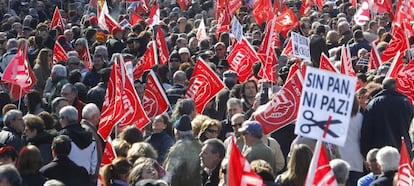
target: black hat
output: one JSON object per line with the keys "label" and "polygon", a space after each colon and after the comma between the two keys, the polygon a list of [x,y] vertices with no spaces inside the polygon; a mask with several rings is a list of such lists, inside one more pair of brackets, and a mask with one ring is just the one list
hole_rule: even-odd
{"label": "black hat", "polygon": [[174,124],[174,128],[180,131],[190,131],[192,130],[190,117],[186,114],[182,115]]}

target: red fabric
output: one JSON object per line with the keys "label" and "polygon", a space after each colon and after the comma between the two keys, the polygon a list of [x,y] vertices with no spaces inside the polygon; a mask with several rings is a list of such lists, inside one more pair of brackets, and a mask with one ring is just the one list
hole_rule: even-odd
{"label": "red fabric", "polygon": [[168,110],[169,104],[168,99],[163,90],[162,86],[159,82],[154,72],[152,71],[148,74],[147,78],[147,82],[145,87],[145,91],[143,101],[144,109],[147,115],[151,118],[164,113]]}
{"label": "red fabric", "polygon": [[235,71],[238,75],[238,77],[239,81],[243,83],[244,82],[251,76],[253,64],[259,60],[255,51],[250,45],[246,39],[243,39],[241,43],[236,42],[232,50],[228,56],[227,59],[231,70]]}
{"label": "red fabric", "polygon": [[231,148],[228,165],[228,171],[227,169],[228,177],[228,186],[259,186],[263,185],[263,181],[261,177],[254,172],[250,166],[249,163],[242,154],[235,143],[233,138],[231,141]]}
{"label": "red fabric", "polygon": [[317,185],[332,186],[336,186],[337,184],[335,178],[335,176],[329,164],[329,159],[326,153],[326,151],[323,144],[322,143],[321,147],[317,164],[317,168],[315,174],[315,175],[312,186],[313,185]]}
{"label": "red fabric", "polygon": [[217,28],[216,29],[216,38],[218,38],[220,34],[220,33],[229,31],[230,28],[231,18],[230,14],[227,8],[223,7],[217,6],[216,11]]}
{"label": "red fabric", "polygon": [[122,87],[122,82],[119,76],[119,72],[117,69],[119,68],[117,63],[113,63],[112,69],[105,96],[103,104],[101,111],[100,124],[99,122],[98,133],[103,139],[107,139],[112,130],[114,126],[122,120],[123,116],[122,111],[123,113],[122,93],[120,88]]}
{"label": "red fabric", "polygon": [[169,56],[169,52],[165,39],[164,35],[161,29],[161,27],[158,27],[156,39],[156,41],[155,43],[158,50],[159,60],[159,64],[164,65],[168,63]]}
{"label": "red fabric", "polygon": [[276,18],[275,30],[279,31],[285,39],[286,37],[287,39],[288,32],[293,29],[297,27],[300,23],[296,15],[291,9],[287,8],[281,15]]}
{"label": "red fabric", "polygon": [[87,43],[86,47],[83,48],[82,56],[80,56],[81,60],[84,62],[85,68],[91,70],[92,68],[92,63],[91,56],[89,50],[88,45]]}
{"label": "red fabric", "polygon": [[343,74],[356,77],[356,74],[354,70],[352,65],[350,52],[348,46],[342,46],[341,53],[341,65],[340,72]]}
{"label": "red fabric", "polygon": [[313,4],[313,0],[303,0],[301,6],[299,10],[300,15],[304,16],[308,14],[312,7],[314,3]]}
{"label": "red fabric", "polygon": [[264,105],[259,107],[253,115],[258,122],[262,124],[264,134],[266,135],[271,133],[291,123],[296,120],[297,115],[299,107],[300,99],[302,91],[302,78],[300,73],[296,72],[285,84],[281,89],[275,96],[271,101]]}
{"label": "red fabric", "polygon": [[388,72],[387,76],[395,78],[397,82],[397,91],[407,96],[411,101],[414,105],[414,61],[412,61],[406,66],[404,66],[402,59],[402,54],[398,52]]}
{"label": "red fabric", "polygon": [[254,7],[252,14],[255,19],[257,24],[260,25],[262,25],[262,23],[267,21],[272,18],[273,12],[273,10],[272,5],[270,0],[255,0]]}
{"label": "red fabric", "polygon": [[[15,98],[19,98],[31,89],[35,84],[37,80],[34,73],[31,68],[27,58],[27,46],[26,44],[22,44],[22,45],[18,47],[18,51],[14,57],[13,57],[8,65],[4,71],[2,78],[2,82],[3,81],[10,83],[13,89],[13,97]],[[22,92],[22,94],[20,94],[20,93],[20,88]]]}
{"label": "red fabric", "polygon": [[56,29],[54,28],[59,27],[62,32],[65,30],[64,27],[65,24],[64,23],[60,13],[59,9],[56,7],[54,11],[53,17],[51,22],[49,26],[50,29]]}
{"label": "red fabric", "polygon": [[158,25],[160,20],[160,14],[159,5],[155,5],[157,6],[153,6],[150,11],[148,25],[151,27],[155,25]]}
{"label": "red fabric", "polygon": [[402,138],[402,141],[400,153],[400,164],[398,170],[398,174],[397,185],[400,186],[409,186],[414,185],[414,173],[413,169],[411,165],[411,161],[410,156],[407,149],[408,148],[405,142],[404,138]]}
{"label": "red fabric", "polygon": [[401,26],[394,25],[391,33],[393,37],[382,54],[381,59],[384,62],[386,62],[393,58],[397,52],[397,51],[401,51],[399,52],[403,53],[409,48],[409,44],[403,27]]}
{"label": "red fabric", "polygon": [[297,71],[299,70],[300,71],[299,61],[296,61],[290,68],[288,75],[286,80],[290,79],[296,72]]}
{"label": "red fabric", "polygon": [[376,47],[375,43],[373,43],[375,42],[371,43],[371,48],[369,62],[368,66],[368,70],[371,70],[378,69],[382,63],[381,59],[377,50]]}
{"label": "red fabric", "polygon": [[66,63],[68,57],[66,52],[63,48],[59,43],[60,42],[56,41],[54,46],[53,55],[53,65],[59,62],[62,62]]}
{"label": "red fabric", "polygon": [[150,47],[148,47],[144,54],[135,66],[133,70],[133,79],[136,80],[140,78],[141,78],[145,71],[150,70],[153,65],[155,65],[155,56],[154,51],[153,44],[151,44]]}
{"label": "red fabric", "polygon": [[321,54],[320,63],[320,67],[318,68],[326,70],[333,72],[338,72],[338,71],[334,66],[329,60],[327,56],[323,53]]}
{"label": "red fabric", "polygon": [[373,0],[375,1],[371,1],[373,2],[374,10],[375,10],[379,13],[383,13],[387,12],[388,13],[392,16],[393,15],[392,6],[392,0]]}
{"label": "red fabric", "polygon": [[286,56],[288,57],[293,55],[293,50],[292,41],[290,37],[287,44],[288,45],[286,45],[281,54],[282,55]]}
{"label": "red fabric", "polygon": [[130,20],[130,24],[133,25],[137,24],[138,22],[142,20],[142,18],[137,14],[132,12],[130,16],[131,16]]}
{"label": "red fabric", "polygon": [[112,160],[113,160],[117,157],[116,154],[116,153],[111,143],[112,143],[111,137],[108,137],[107,139],[107,143],[106,143],[104,151],[102,155],[102,160],[100,166],[101,168],[106,165],[111,164]]}
{"label": "red fabric", "polygon": [[226,86],[224,84],[216,74],[202,59],[198,59],[187,87],[186,96],[187,98],[191,98],[195,101],[196,109],[197,113],[202,113],[206,104],[220,91]]}
{"label": "red fabric", "polygon": [[181,10],[186,11],[188,7],[188,3],[189,4],[192,2],[189,0],[177,0],[177,2]]}
{"label": "red fabric", "polygon": [[275,46],[279,45],[280,47],[280,42],[277,31],[274,28],[272,35],[271,32],[272,32],[270,22],[268,23],[266,34],[258,50],[258,55],[261,61],[261,68],[258,74],[261,77],[265,80],[277,83],[278,79],[277,78],[277,67],[278,61],[277,57],[275,53]]}

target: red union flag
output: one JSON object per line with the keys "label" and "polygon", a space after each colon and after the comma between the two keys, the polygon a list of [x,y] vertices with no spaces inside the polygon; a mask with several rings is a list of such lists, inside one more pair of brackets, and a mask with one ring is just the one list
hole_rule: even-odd
{"label": "red union flag", "polygon": [[288,33],[291,29],[295,28],[299,25],[299,21],[296,15],[291,9],[287,8],[280,16],[276,18],[275,30],[277,30],[281,33],[284,38],[286,38]]}
{"label": "red union flag", "polygon": [[400,186],[410,186],[414,185],[414,173],[413,169],[411,165],[411,161],[410,156],[407,149],[408,148],[405,142],[404,138],[402,138],[402,141],[400,153],[400,162],[398,170],[398,176],[397,185]]}
{"label": "red union flag", "polygon": [[168,110],[169,104],[167,96],[165,94],[161,84],[159,82],[157,78],[155,73],[151,70],[147,77],[147,82],[145,87],[145,91],[143,101],[144,109],[147,115],[147,116],[151,118],[156,116],[162,114]]}
{"label": "red union flag", "polygon": [[53,65],[59,62],[63,62],[66,63],[68,57],[66,52],[57,40],[56,41],[54,46],[53,55]]}
{"label": "red union flag", "polygon": [[220,91],[225,87],[224,83],[220,79],[215,73],[202,59],[198,59],[188,84],[188,87],[186,93],[186,98],[191,98],[195,101],[196,109],[197,113],[202,113],[206,104]]}
{"label": "red union flag", "polygon": [[243,83],[244,82],[249,78],[252,73],[252,70],[253,64],[259,60],[255,51],[250,45],[247,40],[243,38],[241,43],[237,42],[236,42],[232,50],[227,58],[230,68],[230,70],[237,72],[239,81]]}
{"label": "red union flag", "polygon": [[81,57],[80,55],[81,60],[84,62],[85,68],[91,70],[92,68],[92,63],[91,56],[89,50],[88,44],[87,42],[85,48],[84,46],[82,53],[81,51],[82,55]]}
{"label": "red union flag", "polygon": [[229,8],[229,12],[231,16],[232,15],[242,6],[242,1],[238,0],[228,0],[228,3],[227,4]]}
{"label": "red union flag", "polygon": [[189,0],[177,0],[177,2],[181,10],[186,11],[187,10],[187,6],[192,2]]}
{"label": "red union flag", "polygon": [[216,10],[216,18],[217,22],[216,33],[216,38],[218,38],[220,33],[228,31],[230,29],[231,17],[229,12],[227,8],[217,5]]}
{"label": "red union flag", "polygon": [[269,51],[269,55],[267,55],[264,53],[259,53],[258,55],[262,64],[258,74],[262,79],[276,83],[278,79],[277,78],[277,67],[278,61],[276,56],[274,52],[274,49],[270,49]]}
{"label": "red union flag", "polygon": [[343,74],[350,76],[356,76],[356,74],[354,70],[352,65],[350,51],[349,52],[349,47],[344,45],[341,50],[341,65],[340,72]]}
{"label": "red union flag", "polygon": [[110,136],[108,136],[104,151],[102,155],[102,160],[100,166],[101,167],[102,167],[108,164],[111,164],[112,160],[113,160],[117,157],[116,154],[116,153],[111,143],[112,143],[112,140]]}
{"label": "red union flag", "polygon": [[62,33],[65,29],[64,28],[65,23],[64,25],[63,20],[60,13],[59,9],[56,7],[54,11],[53,17],[51,22],[49,26],[50,29],[56,29],[54,28],[59,27],[61,30]]}
{"label": "red union flag", "polygon": [[368,68],[370,70],[378,69],[382,63],[382,61],[376,48],[376,46],[374,42],[372,43],[371,44],[371,48],[369,61]]}
{"label": "red union flag", "polygon": [[266,135],[283,127],[291,123],[296,120],[297,115],[299,107],[302,90],[302,77],[300,72],[296,72],[285,84],[273,99],[273,100],[264,105],[259,107],[253,114],[255,120],[262,124],[263,129],[263,133]]}
{"label": "red union flag", "polygon": [[[32,88],[35,84],[37,80],[33,72],[27,59],[27,43],[23,42],[18,48],[16,55],[12,58],[10,62],[4,71],[2,78],[3,81],[10,83],[11,89],[13,89],[13,98],[18,99]],[[20,95],[20,89],[23,92]]]}
{"label": "red union flag", "polygon": [[159,56],[160,58],[159,62],[162,66],[163,65],[168,63],[169,53],[165,39],[164,35],[162,31],[161,27],[158,27],[157,34],[156,42],[156,46],[159,52]]}
{"label": "red union flag", "polygon": [[414,61],[410,62],[407,66],[404,66],[402,59],[401,53],[399,52],[398,51],[387,74],[387,77],[392,77],[396,80],[397,84],[397,90],[401,93],[405,95],[409,98],[413,104],[414,102]]}
{"label": "red union flag", "polygon": [[141,78],[145,71],[150,70],[155,63],[154,45],[152,44],[148,47],[144,54],[135,66],[133,70],[133,79],[135,80]]}
{"label": "red union flag", "polygon": [[242,154],[235,143],[234,142],[234,137],[231,141],[231,149],[229,159],[227,173],[228,171],[228,186],[262,186],[263,182],[262,178],[253,171],[249,163]]}
{"label": "red union flag", "polygon": [[315,149],[312,159],[311,166],[310,164],[309,170],[305,184],[305,186],[311,186],[315,185],[317,186],[321,185],[326,186],[337,186],[337,182],[336,181],[335,176],[330,166],[328,157],[326,153],[324,146],[320,140],[318,140]]}
{"label": "red union flag", "polygon": [[111,73],[106,92],[102,108],[99,126],[98,129],[98,133],[103,139],[107,139],[107,138],[111,132],[113,127],[123,119],[124,115],[122,114],[123,112],[122,93],[120,88],[122,88],[122,81],[119,74],[119,68],[117,63],[113,63]]}
{"label": "red union flag", "polygon": [[326,70],[333,72],[335,72],[339,73],[338,71],[329,60],[329,58],[323,53],[321,53],[320,63],[320,67],[318,68]]}
{"label": "red union flag", "polygon": [[402,53],[404,53],[409,47],[408,41],[403,27],[396,25],[394,25],[391,33],[393,37],[382,54],[381,59],[384,62],[386,62],[393,58],[395,58],[394,57],[398,50],[399,51]]}
{"label": "red union flag", "polygon": [[269,20],[272,16],[273,15],[273,11],[272,4],[270,0],[255,0],[254,4],[254,8],[252,14],[255,19],[257,24],[261,26],[263,22],[265,22]]}
{"label": "red union flag", "polygon": [[122,101],[123,108],[122,113],[124,116],[119,125],[121,130],[128,126],[135,125],[138,129],[143,129],[150,121],[143,108],[139,98],[132,81],[128,76],[127,72],[123,58],[121,54],[117,54],[115,63],[118,63],[119,78],[121,81],[121,87],[118,88],[121,89]]}
{"label": "red union flag", "polygon": [[282,52],[281,55],[283,55],[288,57],[293,55],[293,49],[292,40],[290,37],[289,40]]}

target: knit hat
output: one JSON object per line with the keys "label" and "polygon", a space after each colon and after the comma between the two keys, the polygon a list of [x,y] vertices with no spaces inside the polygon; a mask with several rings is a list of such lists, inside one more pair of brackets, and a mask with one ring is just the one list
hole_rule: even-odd
{"label": "knit hat", "polygon": [[174,124],[174,128],[180,131],[190,131],[192,130],[190,117],[186,114],[182,115]]}

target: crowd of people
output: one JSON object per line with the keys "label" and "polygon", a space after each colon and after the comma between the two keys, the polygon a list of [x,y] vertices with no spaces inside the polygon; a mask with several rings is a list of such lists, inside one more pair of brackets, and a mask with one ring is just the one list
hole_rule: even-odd
{"label": "crowd of people", "polygon": [[[130,20],[132,14],[138,14],[143,18],[133,25],[106,30],[99,26],[96,10],[92,3],[83,1],[0,0],[0,70],[2,74],[23,43],[28,43],[28,61],[37,79],[36,84],[19,99],[14,98],[7,82],[1,82],[0,103],[2,121],[0,135],[0,185],[26,186],[51,185],[55,186],[96,185],[112,186],[169,185],[175,186],[226,185],[231,138],[255,171],[263,180],[266,185],[304,185],[316,140],[294,135],[294,122],[268,135],[264,135],[262,124],[254,119],[254,113],[259,106],[266,104],[286,81],[292,66],[297,64],[301,71],[306,65],[318,67],[323,52],[335,67],[340,68],[341,46],[348,44],[352,62],[360,88],[356,91],[345,145],[341,146],[325,143],[338,185],[395,185],[402,136],[411,154],[414,129],[411,125],[414,115],[413,103],[404,95],[397,91],[398,80],[386,77],[392,61],[384,61],[378,69],[368,70],[368,61],[373,41],[380,55],[394,36],[390,34],[393,27],[392,16],[388,13],[374,13],[364,26],[356,25],[352,19],[357,9],[346,0],[326,1],[321,12],[315,7],[306,15],[300,15],[301,0],[280,1],[294,11],[300,20],[296,28],[291,30],[310,39],[311,62],[291,56],[281,55],[290,37],[279,36],[281,46],[274,47],[278,62],[277,72],[278,82],[270,83],[258,76],[261,65],[260,60],[253,65],[251,76],[244,82],[238,81],[238,74],[231,70],[227,57],[236,41],[229,31],[217,33],[218,21],[215,16],[216,1],[192,0],[186,10],[182,10],[176,1],[152,1],[140,0],[137,4],[114,1],[107,1],[111,13],[117,21]],[[155,28],[147,25],[150,8],[157,3],[160,7],[160,21],[157,26],[164,34],[170,55],[166,65],[156,65],[152,67],[168,98],[172,110],[151,119],[151,123],[141,130],[132,125],[111,134],[113,140],[102,139],[97,133],[114,55],[119,53],[136,64],[144,54],[149,43],[153,42]],[[226,86],[205,107],[202,113],[197,113],[194,100],[185,97],[187,85],[198,58],[202,58],[223,82]],[[256,51],[259,47],[266,33],[265,25],[256,24],[250,1],[242,0],[242,6],[234,13],[243,28],[245,38]],[[56,6],[60,8],[65,23],[64,30],[49,27],[53,11]],[[55,41],[59,43],[68,55],[67,60],[53,63]],[[147,71],[143,77],[134,80],[135,90],[143,103]],[[104,151],[106,142],[112,144],[117,158],[107,161]],[[199,41],[196,34],[201,21],[205,22],[208,38]],[[83,59],[85,48],[90,52],[92,60],[91,71],[86,67]],[[403,54],[404,65],[412,63],[411,48]],[[414,37],[409,37],[410,45],[414,43]]]}

